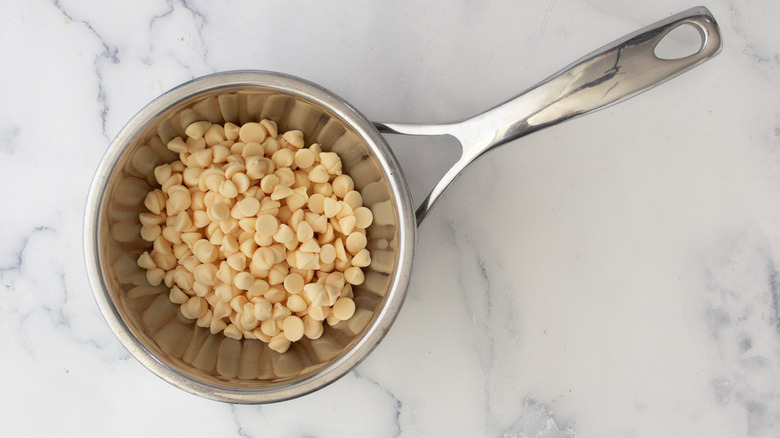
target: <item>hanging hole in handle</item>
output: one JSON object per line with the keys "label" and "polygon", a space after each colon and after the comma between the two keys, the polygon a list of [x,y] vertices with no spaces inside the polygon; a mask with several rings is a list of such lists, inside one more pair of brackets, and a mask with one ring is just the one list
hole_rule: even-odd
{"label": "hanging hole in handle", "polygon": [[672,60],[685,58],[696,54],[704,48],[705,40],[705,36],[702,30],[698,27],[691,23],[682,23],[667,33],[658,43],[655,47],[654,53],[657,58],[664,60]]}

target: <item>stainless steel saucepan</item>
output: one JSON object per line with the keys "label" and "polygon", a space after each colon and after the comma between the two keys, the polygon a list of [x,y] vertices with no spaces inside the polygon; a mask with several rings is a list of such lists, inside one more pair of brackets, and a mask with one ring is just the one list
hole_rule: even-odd
{"label": "stainless steel saucepan", "polygon": [[[118,134],[98,167],[87,201],[84,234],[85,255],[90,283],[100,310],[117,337],[138,360],[163,379],[184,390],[214,400],[241,403],[266,403],[298,397],[327,385],[351,370],[372,351],[389,329],[402,304],[411,273],[417,227],[449,184],[473,161],[491,149],[532,132],[613,104],[661,83],[709,59],[720,51],[721,41],[716,22],[708,10],[699,6],[646,27],[586,56],[523,93],[494,108],[461,122],[438,125],[372,123],[341,98],[311,82],[278,73],[251,71],[226,72],[195,79],[164,94],[142,109]],[[326,329],[321,339],[297,341],[286,353],[275,353],[258,340],[234,340],[200,327],[182,317],[164,287],[151,287],[135,260],[150,245],[140,238],[138,214],[144,210],[143,199],[154,184],[153,169],[158,165],[179,158],[164,146],[174,136],[184,136],[184,127],[195,121],[246,123],[264,118],[276,120],[282,130],[301,129],[307,143],[319,142],[325,150],[337,152],[376,220],[366,233],[373,263],[365,270],[365,283],[354,290],[357,312],[353,318]],[[452,135],[462,144],[462,155],[415,211],[401,168],[381,134]],[[697,30],[702,42],[696,52],[678,59],[662,59],[655,55],[658,42],[678,26],[689,26]]]}

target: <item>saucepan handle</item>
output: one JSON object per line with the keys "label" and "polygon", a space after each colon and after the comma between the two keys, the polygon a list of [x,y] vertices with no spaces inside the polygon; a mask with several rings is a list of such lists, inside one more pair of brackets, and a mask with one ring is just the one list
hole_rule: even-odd
{"label": "saucepan handle", "polygon": [[[698,65],[719,53],[722,45],[719,29],[713,15],[704,7],[696,7],[677,14],[630,34],[587,55],[526,91],[495,107],[461,122],[438,125],[376,123],[377,128],[384,133],[419,135],[452,135],[460,141],[463,149],[461,157],[442,178],[416,211],[418,225],[450,183],[473,161],[491,149],[533,132],[614,104],[658,85]],[[701,38],[700,47],[694,53],[678,58],[668,59],[659,57],[656,50],[660,42],[672,31],[681,26],[690,26],[696,30]]]}

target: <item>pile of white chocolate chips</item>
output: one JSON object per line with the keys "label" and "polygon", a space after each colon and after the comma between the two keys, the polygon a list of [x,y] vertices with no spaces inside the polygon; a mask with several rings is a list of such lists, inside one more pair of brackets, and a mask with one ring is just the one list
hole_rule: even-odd
{"label": "pile of white chocolate chips", "polygon": [[155,167],[154,176],[160,187],[149,192],[144,203],[148,211],[139,215],[142,239],[153,243],[152,250],[143,253],[137,260],[151,285],[165,284],[170,290],[169,299],[180,306],[181,314],[215,334],[222,332],[226,337],[259,339],[278,352],[285,352],[292,343],[303,338],[317,339],[322,335],[325,321],[331,325],[351,318],[356,310],[351,286],[364,282],[363,268],[371,263],[365,229],[374,221],[371,210],[363,206],[361,194],[355,190],[353,180],[342,172],[341,160],[336,153],[323,151],[317,142],[305,148],[302,131],[292,130],[279,135],[275,121],[263,120],[238,126],[231,123],[215,124],[205,121],[192,123],[185,130],[187,138],[176,137],[167,144],[168,149],[179,154],[180,160]]}

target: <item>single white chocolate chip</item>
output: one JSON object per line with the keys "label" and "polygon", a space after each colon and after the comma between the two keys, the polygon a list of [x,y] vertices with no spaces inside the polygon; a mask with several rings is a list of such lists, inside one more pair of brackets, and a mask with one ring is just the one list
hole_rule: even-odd
{"label": "single white chocolate chip", "polygon": [[320,194],[314,194],[309,197],[308,202],[308,206],[309,210],[313,213],[320,214],[324,214],[324,205],[325,197]]}
{"label": "single white chocolate chip", "polygon": [[[230,230],[224,237],[220,248],[223,255],[227,258],[232,255],[239,251],[239,244],[238,240],[234,235],[234,230]],[[224,233],[224,228],[220,227],[223,231]]]}
{"label": "single white chocolate chip", "polygon": [[303,337],[304,333],[304,325],[302,319],[294,315],[290,315],[284,319],[283,324],[283,332],[285,336],[289,341],[294,342],[299,340]]}
{"label": "single white chocolate chip", "polygon": [[184,140],[187,146],[189,152],[192,152],[206,148],[206,141],[203,137],[197,138],[189,137]]}
{"label": "single white chocolate chip", "polygon": [[274,189],[279,185],[280,181],[279,177],[274,174],[267,174],[261,179],[260,184],[260,188],[265,194],[269,194],[273,193]]}
{"label": "single white chocolate chip", "polygon": [[282,138],[297,149],[301,149],[304,145],[304,140],[302,131],[298,130],[292,130],[285,132],[282,136]]}
{"label": "single white chocolate chip", "polygon": [[351,177],[345,174],[343,174],[334,178],[331,184],[332,185],[334,194],[340,198],[343,199],[346,194],[354,189],[354,182]]}
{"label": "single white chocolate chip", "polygon": [[288,149],[281,149],[273,153],[272,160],[278,168],[289,168],[294,162],[295,154],[292,150]]}
{"label": "single white chocolate chip", "polygon": [[213,220],[218,221],[222,221],[230,216],[230,209],[228,205],[224,203],[220,202],[216,202],[210,206],[207,212]]}
{"label": "single white chocolate chip", "polygon": [[300,245],[299,250],[306,253],[317,253],[321,252],[321,248],[316,239],[310,239]]}
{"label": "single white chocolate chip", "polygon": [[330,177],[326,168],[322,165],[318,165],[311,168],[307,174],[310,181],[314,183],[324,183],[328,181]]}
{"label": "single white chocolate chip", "polygon": [[172,286],[169,294],[169,298],[172,303],[177,304],[183,304],[188,301],[190,297],[181,290],[177,285]]}
{"label": "single white chocolate chip", "polygon": [[289,273],[284,279],[283,283],[285,290],[291,294],[296,294],[300,292],[303,288],[305,284],[303,277],[297,273]]}
{"label": "single white chocolate chip", "polygon": [[279,223],[276,217],[269,214],[265,214],[258,217],[256,223],[256,229],[257,233],[265,237],[271,236],[275,234],[279,227]]}
{"label": "single white chocolate chip", "polygon": [[233,269],[237,271],[243,271],[246,267],[246,261],[247,259],[245,255],[237,252],[228,256],[226,260],[229,266]]}
{"label": "single white chocolate chip", "polygon": [[314,232],[319,233],[323,233],[327,231],[328,222],[328,218],[323,215],[318,215],[311,223],[312,228]]}
{"label": "single white chocolate chip", "polygon": [[204,139],[207,146],[214,146],[223,142],[227,139],[224,132],[224,126],[217,124],[212,124],[206,131],[204,134]]}
{"label": "single white chocolate chip", "polygon": [[157,267],[149,253],[146,251],[140,255],[137,261],[138,266],[142,268],[147,270],[151,270],[157,268]]}
{"label": "single white chocolate chip", "polygon": [[146,278],[150,285],[157,286],[161,284],[163,280],[166,272],[159,268],[155,268],[153,269],[147,270],[145,274]]}
{"label": "single white chocolate chip", "polygon": [[367,240],[365,235],[359,232],[352,232],[346,237],[345,244],[346,250],[350,252],[351,254],[355,254],[366,247],[367,243]]}
{"label": "single white chocolate chip", "polygon": [[337,260],[346,261],[347,259],[346,250],[344,246],[344,244],[341,238],[340,237],[335,240],[334,245]]}
{"label": "single white chocolate chip", "polygon": [[264,152],[266,156],[271,156],[277,151],[281,148],[280,142],[275,138],[267,138],[263,143]]}
{"label": "single white chocolate chip", "polygon": [[272,319],[277,320],[282,320],[288,316],[291,315],[291,311],[280,303],[281,302],[276,302],[273,307],[272,314]]}
{"label": "single white chocolate chip", "polygon": [[323,325],[321,320],[317,320],[307,315],[302,318],[304,325],[304,335],[308,338],[313,340],[318,339],[321,337],[324,331]]}
{"label": "single white chocolate chip", "polygon": [[161,215],[148,212],[144,212],[139,214],[139,221],[142,226],[151,226],[158,225],[162,224],[166,219]]}
{"label": "single white chocolate chip", "polygon": [[[214,289],[215,296],[221,301],[228,303],[232,300],[235,295],[234,291],[237,291],[237,288],[234,288],[231,284],[225,283],[217,285]],[[226,314],[222,316],[227,316]]]}
{"label": "single white chocolate chip", "polygon": [[273,191],[270,196],[272,200],[281,200],[289,197],[289,196],[293,195],[293,191],[290,187],[279,184],[279,185],[275,186]]}
{"label": "single white chocolate chip", "polygon": [[282,284],[284,280],[288,273],[287,266],[280,263],[273,265],[269,271],[266,278],[267,282],[271,285],[278,285]]}
{"label": "single white chocolate chip", "polygon": [[305,206],[308,200],[308,196],[304,187],[301,187],[293,189],[293,194],[286,198],[287,207],[292,211],[298,211],[304,206]]}
{"label": "single white chocolate chip", "polygon": [[164,207],[165,206],[166,198],[165,194],[161,190],[157,189],[153,191],[148,193],[145,199],[144,204],[147,209],[152,213],[156,215],[159,215]]}
{"label": "single white chocolate chip", "polygon": [[264,149],[262,145],[258,142],[247,142],[242,149],[241,154],[244,158],[253,157],[251,156],[263,157],[264,153]]}
{"label": "single white chocolate chip", "polygon": [[338,299],[332,308],[332,311],[336,316],[339,320],[348,320],[354,315],[356,306],[353,300],[349,298],[342,297]]}
{"label": "single white chocolate chip", "polygon": [[267,133],[265,129],[261,124],[254,122],[250,122],[241,126],[239,130],[239,138],[242,142],[246,143],[253,142],[261,143],[266,137]]}
{"label": "single white chocolate chip", "polygon": [[330,218],[334,217],[340,212],[341,206],[337,201],[331,198],[325,198],[323,206],[324,208],[324,213],[325,217]]}
{"label": "single white chocolate chip", "polygon": [[154,172],[155,179],[158,184],[162,185],[171,177],[172,173],[172,166],[169,164],[163,164],[155,167]]}
{"label": "single white chocolate chip", "polygon": [[320,247],[320,261],[325,264],[332,263],[336,258],[336,252],[335,248],[332,244],[328,243]]}
{"label": "single white chocolate chip", "polygon": [[242,339],[243,333],[235,324],[231,323],[226,326],[223,330],[222,333],[227,337],[238,340]]}
{"label": "single white chocolate chip", "polygon": [[366,229],[372,224],[373,220],[373,214],[370,209],[362,206],[354,209],[354,215],[356,219],[355,226],[360,229]]}
{"label": "single white chocolate chip", "polygon": [[314,235],[314,232],[310,224],[305,221],[301,221],[298,225],[296,232],[296,235],[299,242],[305,242],[312,239]]}
{"label": "single white chocolate chip", "polygon": [[242,200],[237,204],[240,211],[245,217],[250,217],[255,216],[259,212],[260,206],[260,201],[255,198],[251,197],[247,197]]}
{"label": "single white chocolate chip", "polygon": [[311,190],[315,193],[320,194],[326,198],[332,197],[333,195],[332,185],[328,182],[318,182],[312,185]]}
{"label": "single white chocolate chip", "polygon": [[265,335],[270,336],[274,336],[280,333],[281,331],[275,320],[269,318],[262,321],[260,325],[261,330]]}
{"label": "single white chocolate chip", "polygon": [[299,295],[290,295],[287,300],[286,305],[287,308],[296,313],[305,311],[307,308],[307,304],[303,298]]}
{"label": "single white chocolate chip", "polygon": [[239,313],[243,312],[243,306],[248,303],[248,299],[243,295],[236,295],[230,302],[230,306],[235,312]]}
{"label": "single white chocolate chip", "polygon": [[282,333],[279,333],[271,338],[268,344],[269,348],[279,353],[283,353],[287,351],[291,345],[291,341]]}
{"label": "single white chocolate chip", "polygon": [[189,191],[184,186],[178,185],[173,185],[168,191],[168,198],[165,204],[166,212],[168,216],[172,216],[189,208],[191,204],[191,196]]}
{"label": "single white chocolate chip", "polygon": [[188,151],[188,148],[185,142],[179,137],[175,137],[167,143],[167,148],[173,152],[178,153],[183,153]]}
{"label": "single white chocolate chip", "polygon": [[233,123],[227,122],[224,126],[224,130],[227,140],[234,141],[238,139],[239,135],[240,127]]}
{"label": "single white chocolate chip", "polygon": [[201,167],[207,167],[213,163],[213,148],[207,148],[196,151],[192,153],[189,159],[189,163],[194,164]]}
{"label": "single white chocolate chip", "polygon": [[256,279],[247,291],[247,296],[250,300],[256,297],[260,297],[264,295],[269,289],[269,284],[265,280],[261,279]]}
{"label": "single white chocolate chip", "polygon": [[254,313],[254,306],[251,302],[244,305],[243,312],[241,313],[240,322],[243,329],[248,331],[254,329],[259,325],[259,321],[255,318]]}
{"label": "single white chocolate chip", "polygon": [[355,229],[356,219],[354,215],[351,215],[340,218],[338,221],[339,228],[341,233],[347,235],[351,235],[353,230]]}
{"label": "single white chocolate chip", "polygon": [[234,280],[234,285],[238,288],[242,290],[249,290],[255,281],[255,277],[250,273],[245,271],[241,271],[235,275]]}
{"label": "single white chocolate chip", "polygon": [[213,245],[207,240],[203,239],[199,239],[193,243],[192,250],[194,256],[203,263],[210,263],[216,261],[219,254],[219,251],[217,247]]}
{"label": "single white chocolate chip", "polygon": [[273,234],[273,238],[276,242],[283,243],[289,242],[295,238],[295,234],[290,226],[286,224],[281,224],[277,231]]}
{"label": "single white chocolate chip", "polygon": [[300,149],[295,152],[294,161],[295,165],[299,168],[303,169],[307,169],[313,165],[315,160],[315,156],[313,152],[309,149]]}
{"label": "single white chocolate chip", "polygon": [[365,281],[365,277],[363,272],[361,268],[354,266],[347,268],[344,272],[344,277],[347,282],[353,285],[360,285]]}
{"label": "single white chocolate chip", "polygon": [[203,263],[196,267],[193,273],[196,281],[204,285],[209,286],[214,286],[216,283],[216,276],[218,269],[218,267],[212,263]]}
{"label": "single white chocolate chip", "polygon": [[361,267],[366,267],[370,265],[371,261],[370,254],[367,249],[361,249],[352,259],[352,266]]}
{"label": "single white chocolate chip", "polygon": [[253,253],[252,258],[252,263],[256,264],[260,269],[269,269],[272,267],[275,260],[275,255],[272,249],[265,247],[260,247]]}
{"label": "single white chocolate chip", "polygon": [[354,190],[347,193],[344,197],[344,202],[348,204],[353,210],[353,211],[357,209],[363,205],[363,200],[361,194]]}
{"label": "single white chocolate chip", "polygon": [[227,161],[227,159],[230,155],[230,151],[228,147],[224,142],[220,144],[216,145],[212,148],[213,156],[213,163],[223,163]]}
{"label": "single white chocolate chip", "polygon": [[238,189],[235,184],[232,180],[225,180],[220,183],[218,191],[220,195],[226,198],[232,199],[237,197],[239,193]]}
{"label": "single white chocolate chip", "polygon": [[199,297],[203,297],[207,296],[211,289],[208,285],[201,283],[196,280],[193,284],[192,293],[193,291],[195,295]]}
{"label": "single white chocolate chip", "polygon": [[209,329],[212,334],[216,334],[221,332],[226,328],[227,324],[223,319],[214,317],[214,315],[213,314],[209,325]]}

